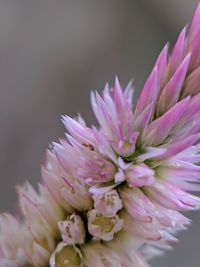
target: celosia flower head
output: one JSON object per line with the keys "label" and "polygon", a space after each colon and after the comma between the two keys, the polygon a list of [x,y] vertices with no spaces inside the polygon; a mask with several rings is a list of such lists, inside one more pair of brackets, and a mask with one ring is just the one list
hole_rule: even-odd
{"label": "celosia flower head", "polygon": [[186,229],[190,221],[179,212],[185,211],[196,210],[200,209],[200,199],[192,193],[200,191],[199,181],[200,173],[200,146],[198,142],[200,135],[200,4],[199,4],[190,27],[183,29],[171,53],[168,52],[168,44],[162,50],[149,77],[146,82],[134,110],[132,105],[133,95],[133,89],[131,83],[123,90],[117,78],[113,87],[106,85],[101,95],[96,92],[91,94],[91,102],[94,113],[99,123],[99,127],[87,127],[85,121],[79,116],[76,120],[63,115],[63,122],[67,129],[66,138],[57,143],[53,143],[52,149],[48,151],[46,163],[42,167],[42,181],[39,185],[39,192],[35,191],[28,183],[18,188],[21,219],[17,219],[8,214],[1,214],[0,219],[0,267],[24,267],[28,266],[39,267],[133,267],[147,267],[149,259],[170,248],[177,240],[173,235],[178,231]]}

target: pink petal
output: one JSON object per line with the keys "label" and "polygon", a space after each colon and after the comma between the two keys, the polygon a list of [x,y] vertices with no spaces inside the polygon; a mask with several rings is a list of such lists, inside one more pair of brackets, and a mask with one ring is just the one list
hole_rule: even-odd
{"label": "pink petal", "polygon": [[176,43],[173,49],[171,56],[169,60],[169,71],[171,75],[170,76],[173,74],[181,63],[181,62],[183,59],[185,52],[185,41],[186,31],[187,27],[185,27],[180,34]]}
{"label": "pink petal", "polygon": [[193,42],[194,39],[199,31],[200,19],[200,2],[197,7],[194,15],[193,18],[190,29],[189,36],[189,41],[190,43]]}
{"label": "pink petal", "polygon": [[188,95],[194,95],[200,91],[200,65],[198,68],[193,71],[190,75],[188,75],[185,81],[184,86],[182,97],[184,97]]}
{"label": "pink petal", "polygon": [[94,137],[91,129],[86,127],[85,127],[79,123],[75,120],[67,116],[62,116],[63,122],[66,128],[67,128],[71,135],[81,143],[92,144],[90,143],[94,144]]}
{"label": "pink petal", "polygon": [[190,136],[182,140],[175,142],[172,143],[165,146],[162,146],[162,148],[166,148],[167,151],[164,154],[157,158],[157,160],[163,160],[169,158],[170,158],[181,152],[186,149],[192,145],[197,142],[197,141],[200,137],[200,134],[196,134],[191,136]]}
{"label": "pink petal", "polygon": [[200,30],[199,32],[196,36],[194,40],[190,46],[188,50],[190,52],[192,52],[191,60],[190,62],[189,71],[191,72],[196,68],[197,68],[200,62]]}
{"label": "pink petal", "polygon": [[141,115],[140,113],[136,119],[135,118],[134,125],[135,131],[143,133],[141,132],[144,132],[146,130],[146,126],[147,127],[152,115],[153,104],[149,104],[141,113]]}
{"label": "pink petal", "polygon": [[152,203],[144,193],[140,189],[136,187],[131,187],[133,188],[122,188],[119,193],[122,200],[124,206],[126,210],[131,216],[133,218],[136,220],[144,222],[152,222],[152,218],[154,215],[154,206]]}
{"label": "pink petal", "polygon": [[169,48],[168,42],[164,47],[159,56],[155,64],[155,67],[157,67],[158,75],[158,88],[161,88],[163,84],[165,77],[166,71],[168,60],[168,46]]}
{"label": "pink petal", "polygon": [[186,108],[190,97],[188,97],[179,102],[161,117],[151,123],[149,127],[148,132],[144,140],[145,144],[152,145],[158,145],[165,139],[176,124],[178,122]]}
{"label": "pink petal", "polygon": [[185,58],[172,77],[163,90],[158,103],[158,111],[157,111],[159,115],[162,114],[172,107],[172,106],[176,104],[179,98],[180,94],[184,81],[187,71],[189,63],[191,56],[191,54],[188,54]]}
{"label": "pink petal", "polygon": [[137,103],[136,110],[134,116],[137,118],[146,107],[150,104],[156,100],[158,87],[157,82],[157,67],[155,67],[147,80],[142,91],[138,101]]}

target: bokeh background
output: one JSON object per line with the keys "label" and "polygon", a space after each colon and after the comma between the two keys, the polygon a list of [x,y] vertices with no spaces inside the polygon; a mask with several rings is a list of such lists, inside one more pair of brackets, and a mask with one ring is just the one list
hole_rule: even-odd
{"label": "bokeh background", "polygon": [[[89,90],[94,89],[101,89],[107,81],[112,84],[117,73],[123,86],[133,77],[137,95],[153,65],[156,58],[165,43],[169,40],[173,43],[179,32],[190,20],[198,0],[109,0],[7,0],[0,0],[0,211],[13,211],[16,207],[16,200],[15,185],[23,182],[27,179],[35,185],[40,178],[40,162],[45,160],[45,150],[51,141],[64,136],[64,128],[60,120],[60,114],[67,114],[74,117],[78,111],[85,117],[88,123],[94,123],[89,101]],[[153,262],[154,267],[167,267],[171,266],[200,267],[200,215],[196,213],[189,216],[195,221],[189,231],[180,235],[181,242],[176,246],[175,250]]]}

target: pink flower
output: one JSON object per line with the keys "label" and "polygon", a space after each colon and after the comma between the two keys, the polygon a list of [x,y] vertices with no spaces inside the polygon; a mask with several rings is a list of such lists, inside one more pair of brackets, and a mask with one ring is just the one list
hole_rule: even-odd
{"label": "pink flower", "polygon": [[134,186],[141,187],[147,185],[145,186],[150,186],[154,184],[155,184],[156,180],[154,176],[155,172],[152,168],[149,168],[146,164],[142,163],[141,164],[133,165],[130,166],[126,171],[126,179],[129,186]]}
{"label": "pink flower", "polygon": [[133,218],[139,221],[147,222],[151,222],[153,220],[152,217],[154,217],[155,208],[153,203],[150,200],[139,188],[135,187],[130,187],[132,188],[126,187],[122,187],[119,192],[123,205],[128,212],[132,217]]}
{"label": "pink flower", "polygon": [[[64,169],[69,172],[70,171],[71,175],[76,177],[79,181],[89,185],[95,185],[99,183],[103,183],[111,181],[116,171],[116,167],[112,162],[101,155],[96,151],[92,144],[83,143],[79,143],[78,140],[74,140],[72,137],[68,137],[72,145],[71,147],[68,143],[62,141],[62,145],[54,143],[54,146],[57,156]],[[71,160],[74,159],[74,161]]]}
{"label": "pink flower", "polygon": [[18,187],[19,201],[21,214],[20,219],[15,219],[12,215],[4,214],[0,216],[0,266],[11,267],[24,267],[28,264],[35,267],[44,267],[49,265],[53,267],[100,267],[104,266],[109,267],[148,267],[149,258],[162,254],[164,250],[171,248],[178,241],[173,235],[178,231],[186,229],[190,222],[181,212],[200,209],[200,198],[192,194],[200,191],[200,147],[198,143],[200,136],[200,3],[189,30],[183,29],[170,55],[167,44],[162,50],[142,91],[133,112],[132,101],[133,90],[130,83],[123,92],[117,77],[113,88],[106,85],[101,96],[96,92],[91,94],[92,107],[100,126],[89,128],[80,116],[76,120],[63,115],[63,121],[68,131],[65,139],[53,144],[52,151],[48,151],[46,163],[42,167],[42,181],[37,192],[28,182],[23,186]]}
{"label": "pink flower", "polygon": [[83,244],[85,240],[85,230],[84,223],[81,218],[81,217],[75,214],[72,214],[68,219],[64,221],[60,221],[58,224],[58,227],[60,231],[62,238],[64,242],[65,243],[69,245],[79,244]]}
{"label": "pink flower", "polygon": [[93,198],[94,200],[94,206],[97,211],[98,212],[107,217],[111,217],[115,215],[119,210],[123,208],[123,206],[118,194],[116,190],[112,190],[103,194],[94,194]]}
{"label": "pink flower", "polygon": [[102,239],[103,240],[108,241],[112,240],[115,233],[120,231],[122,229],[123,225],[123,220],[121,219],[116,215],[107,217],[98,212],[94,209],[88,212],[88,230],[91,235],[98,239]]}
{"label": "pink flower", "polygon": [[122,92],[121,87],[117,78],[116,77],[115,87],[110,89],[107,84],[103,92],[103,97],[101,98],[97,92],[91,94],[91,101],[94,112],[102,128],[104,134],[115,151],[117,153],[122,156],[128,156],[134,153],[136,141],[138,136],[138,133],[134,131],[133,115],[132,110],[132,89],[130,85],[128,85],[124,93]]}

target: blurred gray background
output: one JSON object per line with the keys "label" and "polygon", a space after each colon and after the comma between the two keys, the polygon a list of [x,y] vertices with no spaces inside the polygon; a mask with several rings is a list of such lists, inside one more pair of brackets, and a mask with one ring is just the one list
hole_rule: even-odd
{"label": "blurred gray background", "polygon": [[[0,0],[0,141],[0,211],[15,211],[16,201],[15,184],[22,183],[27,179],[34,184],[40,179],[40,163],[45,157],[45,150],[51,141],[64,136],[64,128],[60,120],[60,114],[67,114],[74,117],[79,111],[86,119],[88,123],[94,122],[89,102],[89,90],[94,89],[101,89],[107,81],[113,84],[115,75],[119,76],[123,86],[133,77],[138,93],[152,67],[157,56],[164,45],[168,40],[173,43],[179,32],[190,20],[198,0],[108,0],[78,0]],[[189,231],[180,235],[181,241],[173,251],[153,262],[154,267],[167,267],[171,266],[200,267],[200,214],[195,213],[190,216],[194,221]]]}

